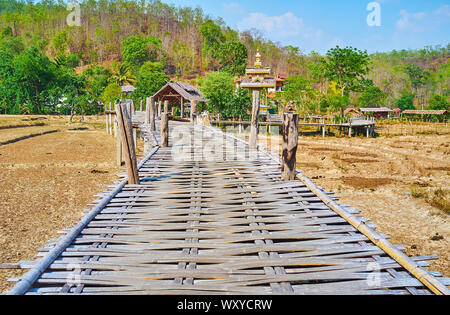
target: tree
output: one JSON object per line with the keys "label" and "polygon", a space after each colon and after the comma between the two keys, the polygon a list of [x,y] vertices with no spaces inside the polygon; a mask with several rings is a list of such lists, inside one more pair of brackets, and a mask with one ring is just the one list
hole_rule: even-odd
{"label": "tree", "polygon": [[425,75],[424,72],[421,67],[415,64],[408,64],[405,68],[405,70],[409,77],[415,92],[417,92],[418,88],[424,84],[424,79]]}
{"label": "tree", "polygon": [[341,112],[342,118],[343,116],[343,112],[347,107],[350,101],[349,97],[347,96],[335,95],[327,95],[326,97],[322,99],[321,106],[322,109],[327,109],[332,112],[334,113]]}
{"label": "tree", "polygon": [[114,66],[114,71],[112,75],[109,79],[109,82],[113,82],[120,86],[128,85],[129,84],[133,84],[136,82],[136,78],[132,73],[128,65],[127,64],[123,64],[121,65],[116,63]]}
{"label": "tree", "polygon": [[309,111],[316,111],[320,102],[320,92],[313,87],[313,81],[301,75],[296,76],[291,76],[286,80],[283,92],[278,92],[277,95],[276,100],[286,106],[291,102],[295,104],[296,110],[301,113],[305,113]]}
{"label": "tree", "polygon": [[234,78],[232,75],[226,72],[213,72],[208,74],[204,79],[200,81],[200,87],[203,94],[208,99],[215,93],[220,90],[228,92],[231,95],[235,89]]}
{"label": "tree", "polygon": [[174,61],[177,68],[177,74],[182,76],[189,73],[193,69],[195,57],[194,53],[187,44],[179,40],[175,40],[172,46],[172,50],[174,55]]}
{"label": "tree", "polygon": [[396,101],[396,105],[401,111],[408,110],[415,110],[414,102],[415,94],[406,94],[404,95]]}
{"label": "tree", "polygon": [[47,103],[47,98],[51,96],[48,92],[53,90],[54,87],[58,84],[57,79],[57,65],[51,62],[47,57],[42,55],[37,49],[32,47],[19,54],[14,60],[14,71],[11,88],[15,89],[16,98],[16,102],[24,104],[27,107],[33,112],[40,113],[45,113],[45,106]]}
{"label": "tree", "polygon": [[249,116],[252,106],[252,101],[247,90],[242,89],[238,89],[232,96],[221,114],[225,117],[229,117],[234,118],[241,116],[241,118],[245,118]]}
{"label": "tree", "polygon": [[164,73],[163,68],[161,64],[157,62],[146,62],[140,67],[137,83],[137,88],[135,92],[133,92],[133,97],[136,101],[139,99],[144,99],[153,95],[161,89],[166,83],[170,81],[170,78]]}
{"label": "tree", "polygon": [[208,20],[203,23],[199,30],[201,35],[202,35],[204,40],[203,49],[204,55],[214,56],[218,49],[221,43],[223,43],[226,39],[221,30],[220,26],[216,24],[212,20]]}
{"label": "tree", "polygon": [[106,87],[102,95],[102,99],[105,104],[114,103],[120,100],[122,92],[121,93],[121,88],[116,82],[112,82]]}
{"label": "tree", "polygon": [[88,92],[95,100],[101,100],[101,96],[108,85],[108,80],[111,75],[110,71],[102,66],[97,66],[95,67],[91,67],[84,71],[82,75],[85,82],[85,85]]}
{"label": "tree", "polygon": [[438,95],[434,95],[429,101],[429,105],[427,108],[427,110],[443,110],[450,111],[450,104],[447,100],[446,97]]}
{"label": "tree", "polygon": [[364,90],[364,91],[357,101],[359,107],[382,107],[384,104],[387,96],[379,87],[373,86],[371,86]]}
{"label": "tree", "polygon": [[239,76],[244,75],[247,65],[248,51],[245,45],[239,42],[227,42],[220,45],[216,55],[218,59],[221,71],[227,72],[233,75]]}
{"label": "tree", "polygon": [[122,56],[125,64],[135,70],[139,69],[144,63],[148,61],[155,62],[161,62],[165,63],[166,58],[166,54],[162,47],[162,42],[160,39],[153,36],[145,37],[138,35],[127,37],[123,42]]}
{"label": "tree", "polygon": [[234,117],[246,115],[251,105],[251,100],[246,90],[238,90],[235,94],[234,76],[226,72],[214,72],[207,75],[200,83],[200,88],[205,97],[209,100],[207,107],[207,110],[212,113],[219,113],[225,117]]}
{"label": "tree", "polygon": [[206,64],[211,64],[214,69],[216,64],[210,62],[214,59],[221,43],[225,42],[226,39],[221,30],[220,26],[216,24],[212,20],[208,20],[202,24],[198,32],[203,36],[202,55],[204,58],[205,56]]}
{"label": "tree", "polygon": [[329,50],[326,55],[326,58],[320,60],[320,65],[316,69],[316,74],[326,78],[330,81],[336,82],[341,87],[341,96],[347,95],[351,92],[359,92],[372,83],[365,77],[370,71],[370,58],[366,50],[364,52],[352,47],[340,48],[338,45],[337,47]]}

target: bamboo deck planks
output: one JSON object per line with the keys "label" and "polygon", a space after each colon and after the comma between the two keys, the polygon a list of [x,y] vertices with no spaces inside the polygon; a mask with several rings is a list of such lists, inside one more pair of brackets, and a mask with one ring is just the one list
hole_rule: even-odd
{"label": "bamboo deck planks", "polygon": [[[169,131],[169,145],[176,143],[193,159],[178,162],[171,153],[173,147],[161,148],[139,168],[140,185],[125,185],[86,226],[73,241],[48,267],[24,294],[163,294],[192,295],[225,294],[248,295],[285,294],[385,294],[432,294],[429,290],[394,260],[325,204],[301,182],[282,182],[280,166],[267,156],[256,152],[234,138],[198,126],[170,122],[170,128],[178,127],[191,134],[191,139],[181,144],[176,132]],[[224,157],[232,151],[231,144],[248,158],[206,160],[201,157],[211,148],[193,140],[204,132],[223,149]],[[154,136],[155,141],[161,141],[161,135],[152,132],[144,125],[146,136]],[[419,266],[427,266],[426,261],[435,257],[417,257]],[[40,255],[44,255],[51,250],[51,246],[42,248]],[[357,211],[349,208],[348,212],[356,215]],[[68,279],[77,279],[68,283]]]}

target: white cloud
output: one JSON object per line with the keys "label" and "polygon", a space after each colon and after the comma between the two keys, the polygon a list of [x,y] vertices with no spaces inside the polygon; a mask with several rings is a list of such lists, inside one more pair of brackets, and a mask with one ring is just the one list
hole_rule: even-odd
{"label": "white cloud", "polygon": [[416,13],[409,13],[405,10],[401,10],[400,13],[401,17],[402,18],[397,21],[396,25],[396,29],[399,31],[421,31],[424,29],[426,22],[425,24],[426,13],[422,12]]}
{"label": "white cloud", "polygon": [[235,15],[243,15],[245,12],[245,10],[239,3],[235,2],[227,3],[229,2],[223,3],[221,3],[222,9],[227,13]]}
{"label": "white cloud", "polygon": [[448,5],[443,5],[438,9],[434,11],[434,14],[440,16],[448,18],[450,17],[450,6]]}
{"label": "white cloud", "polygon": [[237,24],[240,31],[244,31],[252,29],[260,30],[270,38],[274,39],[278,38],[282,39],[295,37],[299,37],[307,39],[321,37],[323,33],[321,30],[314,29],[306,26],[302,18],[295,16],[292,12],[288,12],[280,16],[269,16],[263,13],[251,13]]}
{"label": "white cloud", "polygon": [[397,21],[396,26],[396,30],[399,32],[411,32],[415,33],[434,30],[439,27],[443,24],[448,24],[450,21],[450,5],[444,5],[439,8],[431,12],[425,13],[426,12],[410,13],[405,10],[400,11],[401,18]]}

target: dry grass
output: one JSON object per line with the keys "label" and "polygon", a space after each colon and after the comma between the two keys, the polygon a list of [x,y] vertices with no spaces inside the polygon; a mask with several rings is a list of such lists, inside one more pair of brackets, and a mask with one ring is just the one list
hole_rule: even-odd
{"label": "dry grass", "polygon": [[[450,148],[450,134],[443,135],[442,129],[439,135],[404,136],[380,137],[373,139],[360,138],[314,137],[300,137],[297,164],[304,173],[328,191],[338,191],[342,203],[361,209],[362,215],[372,220],[377,227],[377,231],[391,236],[393,244],[405,244],[407,255],[414,256],[439,255],[440,260],[430,262],[430,269],[450,277],[450,218],[447,212],[443,211],[448,205],[448,189],[450,181]],[[266,144],[265,136],[260,136],[261,143]],[[273,145],[272,150],[280,152],[280,148]],[[397,132],[401,130],[401,126],[393,125]],[[271,142],[276,144],[279,140],[272,138]],[[370,163],[356,163],[366,161],[370,159]],[[412,195],[421,196],[417,199]]]}
{"label": "dry grass", "polygon": [[378,188],[382,186],[388,185],[393,183],[393,180],[389,178],[368,178],[358,177],[354,176],[356,177],[345,177],[341,178],[342,181],[345,185],[350,186],[356,189],[368,189],[373,190]]}

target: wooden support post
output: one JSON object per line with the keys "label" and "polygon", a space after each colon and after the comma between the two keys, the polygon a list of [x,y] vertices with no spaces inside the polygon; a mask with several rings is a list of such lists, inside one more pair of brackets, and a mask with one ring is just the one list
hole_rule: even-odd
{"label": "wooden support post", "polygon": [[143,100],[140,100],[140,112],[144,111],[143,110]]}
{"label": "wooden support post", "polygon": [[251,131],[249,143],[249,148],[252,149],[256,149],[257,147],[257,141],[259,129],[259,122],[260,100],[260,90],[256,89],[253,89],[253,99],[252,112]]}
{"label": "wooden support post", "polygon": [[106,125],[106,131],[108,135],[109,133],[110,128],[109,125],[109,115],[111,114],[107,113],[107,111],[106,104],[105,106],[106,110],[105,108]]}
{"label": "wooden support post", "polygon": [[155,121],[155,104],[154,97],[151,97],[147,99],[147,103],[149,119],[150,129],[151,131],[155,131],[156,130]]}
{"label": "wooden support post", "polygon": [[128,178],[128,183],[134,185],[140,185],[137,166],[135,147],[133,140],[133,130],[131,118],[129,114],[123,105],[119,105],[116,111],[117,119],[119,127],[122,140],[122,148],[125,154],[125,161],[127,170]]}
{"label": "wooden support post", "polygon": [[168,110],[169,106],[169,101],[168,100],[164,101],[164,112],[162,112],[168,114],[169,112],[169,108]]}
{"label": "wooden support post", "polygon": [[169,114],[166,112],[164,112],[161,116],[161,147],[163,148],[167,148],[169,145]]}
{"label": "wooden support post", "polygon": [[184,117],[184,99],[185,98],[181,97],[181,102],[180,100],[181,105],[180,108],[181,112],[180,114],[182,120]]}
{"label": "wooden support post", "polygon": [[[109,134],[112,135],[113,135],[113,114],[111,113],[109,115]],[[112,108],[112,103],[110,103],[109,105],[109,109],[110,113],[113,109]]]}
{"label": "wooden support post", "polygon": [[114,122],[115,135],[116,139],[116,162],[119,167],[122,165],[122,154],[123,156],[122,149],[122,145],[121,136],[119,132],[118,131],[118,124],[116,119]]}
{"label": "wooden support post", "polygon": [[148,125],[149,123],[150,125],[151,115],[151,102],[150,97],[147,97],[146,100],[146,105],[145,118],[144,123]]}
{"label": "wooden support post", "polygon": [[366,137],[369,138],[370,128],[370,126],[367,126],[366,129]]}
{"label": "wooden support post", "polygon": [[298,146],[298,123],[299,119],[298,114],[288,113],[284,113],[283,132],[283,145],[281,177],[282,181],[291,181],[295,180],[296,162],[296,157]]}
{"label": "wooden support post", "polygon": [[158,117],[161,116],[162,110],[162,101],[163,100],[159,99],[158,104]]}
{"label": "wooden support post", "polygon": [[133,134],[133,143],[136,150],[137,147],[137,130],[136,128],[132,128]]}
{"label": "wooden support post", "polygon": [[114,138],[117,138],[118,136],[117,127],[117,123],[116,119],[114,119],[113,124],[113,134]]}
{"label": "wooden support post", "polygon": [[325,138],[326,134],[325,119],[322,119],[322,137]]}
{"label": "wooden support post", "polygon": [[191,124],[194,124],[195,122],[195,118],[197,105],[197,101],[193,100],[194,101],[191,101],[190,119]]}

